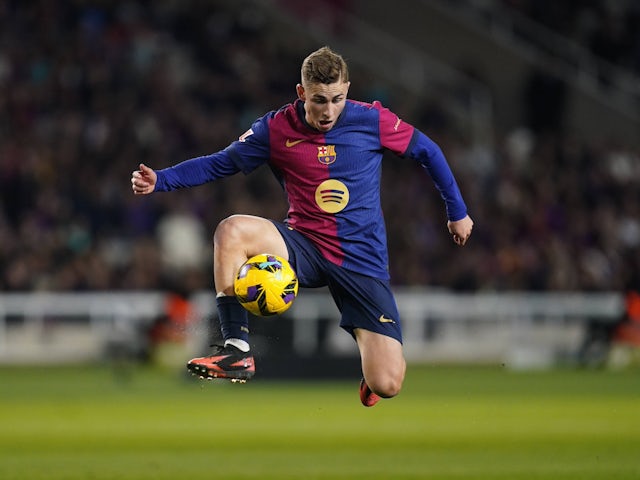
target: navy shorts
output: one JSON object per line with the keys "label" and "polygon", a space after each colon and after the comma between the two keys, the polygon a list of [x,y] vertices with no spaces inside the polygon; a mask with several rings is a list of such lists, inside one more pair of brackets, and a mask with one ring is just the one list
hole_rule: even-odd
{"label": "navy shorts", "polygon": [[340,326],[353,336],[356,327],[388,336],[402,342],[402,336],[400,318],[395,300],[389,282],[345,269],[325,259],[312,242],[300,233],[279,222],[273,223],[281,234],[287,246],[290,262],[298,277],[300,287],[314,288],[327,286],[341,314]]}

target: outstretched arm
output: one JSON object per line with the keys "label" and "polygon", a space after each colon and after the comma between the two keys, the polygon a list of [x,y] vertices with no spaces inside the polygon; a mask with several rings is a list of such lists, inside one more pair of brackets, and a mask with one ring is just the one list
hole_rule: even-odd
{"label": "outstretched arm", "polygon": [[132,188],[135,195],[144,195],[152,193],[155,189],[157,178],[156,172],[152,169],[141,163],[139,166],[139,170],[133,172],[131,178]]}
{"label": "outstretched arm", "polygon": [[144,195],[154,192],[166,192],[178,189],[198,186],[215,180],[233,175],[241,171],[246,174],[252,171],[269,160],[269,148],[268,121],[272,112],[254,122],[250,129],[239,140],[234,142],[226,148],[214,153],[188,159],[177,164],[160,170],[154,170],[141,163],[138,170],[133,172],[131,178],[132,189],[135,195]]}
{"label": "outstretched arm", "polygon": [[154,170],[141,163],[138,170],[133,172],[131,178],[132,189],[135,195],[144,195],[154,192],[164,192],[182,188],[194,187],[214,180],[235,174],[240,170],[232,158],[228,149],[212,154],[189,159],[170,167],[159,170]]}

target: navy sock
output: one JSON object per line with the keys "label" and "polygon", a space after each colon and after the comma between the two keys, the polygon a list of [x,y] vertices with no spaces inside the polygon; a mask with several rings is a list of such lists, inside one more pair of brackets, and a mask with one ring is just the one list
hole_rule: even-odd
{"label": "navy sock", "polygon": [[235,296],[218,296],[216,300],[219,318],[223,339],[226,340],[233,338],[242,340],[249,343],[249,322],[247,310],[240,304]]}

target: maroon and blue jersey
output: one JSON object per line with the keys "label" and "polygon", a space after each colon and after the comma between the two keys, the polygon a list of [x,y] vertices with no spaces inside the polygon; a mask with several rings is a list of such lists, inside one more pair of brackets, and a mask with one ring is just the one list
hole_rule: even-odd
{"label": "maroon and blue jersey", "polygon": [[377,102],[371,104],[347,100],[344,109],[334,127],[326,132],[319,132],[306,124],[303,101],[298,100],[256,120],[248,131],[224,150],[213,154],[191,159],[169,168],[157,171],[156,191],[165,191],[201,184],[242,171],[246,174],[265,164],[269,165],[285,190],[289,205],[286,221],[288,226],[309,238],[327,260],[344,268],[381,279],[389,279],[386,234],[380,198],[381,169],[383,153],[388,150],[400,156],[416,159],[428,170],[445,202],[448,218],[454,221],[467,216],[466,207],[451,171],[440,148],[426,136]]}

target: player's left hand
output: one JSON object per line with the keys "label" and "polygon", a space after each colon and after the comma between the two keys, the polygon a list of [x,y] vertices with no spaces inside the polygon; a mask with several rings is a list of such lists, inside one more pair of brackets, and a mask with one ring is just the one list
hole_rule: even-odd
{"label": "player's left hand", "polygon": [[463,218],[459,220],[455,221],[448,221],[447,225],[449,231],[452,235],[455,243],[460,246],[464,246],[470,236],[471,235],[474,223],[468,215]]}

